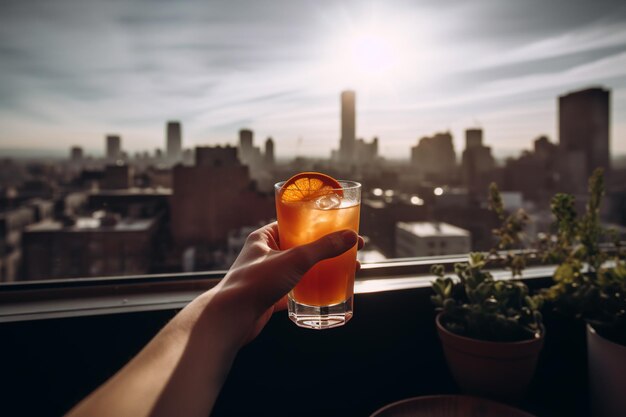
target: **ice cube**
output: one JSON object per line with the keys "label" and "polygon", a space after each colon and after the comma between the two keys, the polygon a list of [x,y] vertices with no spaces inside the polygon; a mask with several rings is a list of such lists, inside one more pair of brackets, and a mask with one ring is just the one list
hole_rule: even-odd
{"label": "ice cube", "polygon": [[330,193],[332,194],[327,194],[320,197],[315,200],[315,205],[317,209],[324,210],[328,210],[338,208],[341,204],[341,199],[336,193]]}

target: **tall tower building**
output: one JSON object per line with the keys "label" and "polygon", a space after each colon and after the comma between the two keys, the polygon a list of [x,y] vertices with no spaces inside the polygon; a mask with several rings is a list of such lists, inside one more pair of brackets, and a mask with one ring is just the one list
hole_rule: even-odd
{"label": "tall tower building", "polygon": [[419,170],[426,177],[434,180],[446,182],[455,176],[456,170],[456,157],[451,132],[437,133],[431,137],[424,137],[420,139],[418,144],[411,148],[411,160],[415,168]]}
{"label": "tall tower building", "polygon": [[70,157],[71,161],[81,161],[83,158],[84,153],[83,152],[83,148],[79,146],[72,146],[70,150]]}
{"label": "tall tower building", "polygon": [[171,161],[180,161],[182,154],[182,132],[181,123],[177,121],[168,121],[166,127],[166,140],[167,158]]}
{"label": "tall tower building", "polygon": [[466,129],[465,133],[466,135],[466,149],[473,148],[477,148],[482,146],[483,134],[482,129],[478,128],[472,128],[470,129]]}
{"label": "tall tower building", "polygon": [[249,163],[252,157],[253,149],[253,131],[249,129],[241,129],[239,132],[239,157],[242,163],[246,164]]}
{"label": "tall tower building", "polygon": [[275,162],[274,147],[274,143],[273,139],[270,137],[266,140],[265,145],[265,152],[264,156],[265,162],[266,167],[270,167],[274,166]]}
{"label": "tall tower building", "polygon": [[107,159],[111,160],[115,160],[121,157],[121,137],[118,135],[106,135],[106,155]]}
{"label": "tall tower building", "polygon": [[340,160],[343,162],[353,162],[356,138],[356,119],[355,96],[355,92],[350,90],[341,92],[341,134],[339,154]]}
{"label": "tall tower building", "polygon": [[466,147],[462,154],[461,168],[463,180],[471,193],[484,193],[492,179],[491,175],[496,165],[495,160],[492,155],[491,148],[483,144],[483,130],[480,128],[471,128],[465,130],[465,137]]}
{"label": "tall tower building", "polygon": [[[610,167],[609,133],[610,125],[610,90],[598,87],[569,93],[558,98],[559,106],[559,159],[562,163],[561,178],[569,178],[574,170],[584,173],[585,177],[589,177],[595,168],[601,167],[608,171]],[[583,191],[586,184],[586,180],[582,185]],[[584,161],[584,166],[579,165]]]}

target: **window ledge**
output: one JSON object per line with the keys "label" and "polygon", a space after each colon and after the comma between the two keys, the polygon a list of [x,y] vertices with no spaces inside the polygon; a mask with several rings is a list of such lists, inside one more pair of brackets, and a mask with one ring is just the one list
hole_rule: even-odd
{"label": "window ledge", "polygon": [[[167,274],[127,277],[109,277],[67,280],[56,280],[33,282],[22,282],[0,285],[0,323],[33,320],[163,310],[173,310],[182,308],[201,293],[213,287],[225,274],[225,270],[201,273]],[[404,259],[363,265],[355,283],[355,294],[362,294],[428,288],[435,277],[429,273],[430,265],[442,263],[450,268],[454,263],[465,261],[466,257],[450,257]],[[525,270],[522,280],[552,277],[555,266],[532,266]],[[496,279],[510,279],[510,271],[490,270]]]}

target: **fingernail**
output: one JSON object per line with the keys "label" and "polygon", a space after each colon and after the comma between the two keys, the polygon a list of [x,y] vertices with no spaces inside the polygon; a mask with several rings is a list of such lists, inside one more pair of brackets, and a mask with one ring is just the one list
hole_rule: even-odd
{"label": "fingernail", "polygon": [[341,237],[346,245],[352,246],[356,244],[357,240],[357,236],[355,232],[348,230],[345,231],[341,233]]}

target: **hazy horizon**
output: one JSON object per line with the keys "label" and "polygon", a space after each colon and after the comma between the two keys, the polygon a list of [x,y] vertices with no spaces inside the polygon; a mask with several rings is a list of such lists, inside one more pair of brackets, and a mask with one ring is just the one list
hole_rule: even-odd
{"label": "hazy horizon", "polygon": [[103,154],[105,134],[120,133],[124,150],[130,153],[164,147],[166,120],[181,120],[183,127],[183,146],[236,144],[239,128],[253,128],[257,147],[269,136],[275,139],[277,156],[327,157],[339,144],[339,93],[349,88],[357,91],[357,138],[379,137],[382,157],[408,159],[410,150],[420,137],[448,130],[453,133],[457,154],[462,149],[464,129],[477,126],[485,130],[485,141],[500,159],[530,148],[535,138],[544,134],[557,143],[557,96],[598,84],[611,89],[611,156],[626,155],[626,5],[621,1],[578,2],[525,0],[506,4],[493,0],[437,2],[385,1],[289,1],[255,2],[231,1],[136,2],[130,3],[69,0],[18,2],[0,0],[3,12],[0,21],[0,152],[51,152],[68,155],[70,145],[82,145],[88,154]]}

